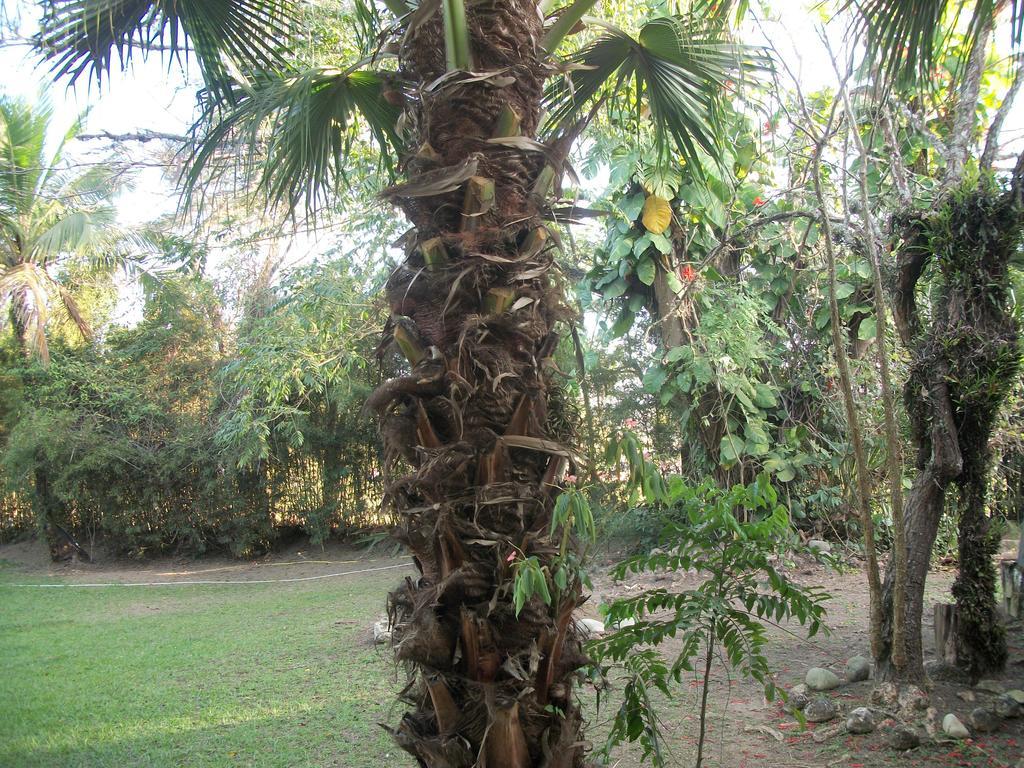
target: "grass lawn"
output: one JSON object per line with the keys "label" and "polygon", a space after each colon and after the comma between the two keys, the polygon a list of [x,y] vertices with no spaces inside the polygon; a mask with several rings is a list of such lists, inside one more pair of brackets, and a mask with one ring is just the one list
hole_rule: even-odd
{"label": "grass lawn", "polygon": [[[410,571],[397,569],[296,583],[47,589],[16,588],[12,584],[62,580],[0,561],[0,768],[198,768],[238,766],[257,768],[408,768],[414,761],[396,748],[377,722],[397,723],[404,708],[393,703],[401,682],[388,647],[369,645],[370,626],[382,613],[386,592]],[[889,768],[893,766],[1004,768],[1016,765],[1024,738],[1024,720],[1007,720],[999,732],[961,744],[926,743],[907,755],[893,753],[878,734],[855,737],[837,733],[820,744],[775,704],[764,705],[757,685],[727,676],[719,663],[712,673],[706,768]],[[829,606],[833,633],[805,643],[792,633],[776,632],[767,651],[784,685],[801,680],[808,665],[825,663],[838,670],[852,652],[866,648],[866,612],[861,574],[814,573],[835,597]],[[701,681],[692,678],[679,687],[671,703],[656,696],[671,766],[693,766]],[[601,745],[617,703],[622,681],[617,678],[596,712],[592,690],[581,692],[591,742]],[[959,700],[955,684],[938,684],[932,696],[938,708],[965,716],[974,705]],[[1004,687],[1021,687],[1024,651],[1019,634],[1013,634]],[[871,681],[842,686],[831,696],[845,709],[867,702]],[[71,577],[79,581],[158,580],[151,569],[92,575],[88,569]],[[309,575],[308,565],[297,573],[274,567],[233,565],[213,570],[247,569],[252,579]],[[617,748],[610,766],[639,768],[640,749]],[[934,599],[944,598],[951,577],[945,573],[931,584]],[[383,562],[316,568],[316,573],[356,570]]]}
{"label": "grass lawn", "polygon": [[219,766],[338,766],[364,768],[409,765],[376,723],[398,719],[390,710],[398,684],[389,649],[368,646],[368,620],[381,614],[385,593],[400,578],[401,570],[294,584],[56,589],[22,589],[4,585],[26,578],[0,566],[0,766],[60,768]]}

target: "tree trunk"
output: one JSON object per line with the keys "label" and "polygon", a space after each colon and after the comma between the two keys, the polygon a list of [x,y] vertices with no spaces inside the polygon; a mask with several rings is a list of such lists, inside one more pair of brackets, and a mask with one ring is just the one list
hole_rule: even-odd
{"label": "tree trunk", "polygon": [[[699,441],[709,464],[708,470],[719,487],[728,488],[742,480],[743,471],[742,462],[726,469],[720,462],[720,444],[727,430],[726,420],[722,412],[720,399],[709,393],[695,401],[686,395],[684,406],[690,413],[688,426]],[[699,317],[695,307],[683,305],[679,297],[672,291],[668,279],[668,272],[659,264],[652,284],[653,292],[653,305],[650,309],[657,322],[664,351],[691,344],[691,330],[699,326]],[[685,440],[680,462],[692,471],[703,463],[686,454],[688,450]],[[685,240],[674,231],[673,242],[678,248]],[[717,262],[717,266],[723,274],[728,274],[725,263]],[[673,260],[670,264],[670,269],[676,269],[677,262]]]}
{"label": "tree trunk", "polygon": [[[899,258],[893,317],[912,359],[911,374],[904,391],[916,448],[920,472],[905,503],[907,560],[905,661],[901,668],[891,664],[892,563],[887,576],[884,645],[878,666],[883,679],[920,684],[924,679],[921,627],[925,582],[931,550],[944,508],[946,488],[955,481],[961,492],[960,548],[961,568],[954,590],[957,600],[957,654],[975,677],[1004,663],[1006,648],[995,615],[992,546],[986,534],[985,488],[987,484],[988,444],[992,426],[1019,368],[1018,335],[1015,321],[1007,308],[1007,263],[1021,242],[1021,188],[1024,169],[1022,156],[1009,191],[1000,192],[983,179],[976,188],[952,191],[934,213],[908,222]],[[926,329],[916,309],[916,285],[929,262],[934,260],[943,280]]]}
{"label": "tree trunk", "polygon": [[[471,4],[467,8],[474,76],[447,70],[440,12],[412,25],[399,55],[400,76],[411,84],[404,116],[413,153],[405,165],[409,181],[385,191],[415,226],[405,238],[406,258],[388,280],[387,295],[392,315],[387,328],[411,369],[377,389],[366,404],[379,415],[385,448],[386,500],[398,518],[397,536],[410,550],[418,572],[392,592],[388,601],[397,654],[410,674],[401,699],[411,707],[391,734],[425,768],[571,768],[582,764],[581,719],[573,695],[573,671],[587,663],[572,616],[582,597],[576,574],[559,590],[549,576],[562,552],[550,529],[553,502],[572,456],[573,417],[545,365],[559,344],[554,325],[566,314],[542,217],[545,198],[560,177],[559,147],[540,154],[521,141],[489,142],[515,126],[524,138],[536,135],[545,71],[540,48],[541,24],[534,2],[514,0],[498,4]],[[512,599],[517,563],[534,556],[548,577],[551,605],[534,595],[517,616]]]}

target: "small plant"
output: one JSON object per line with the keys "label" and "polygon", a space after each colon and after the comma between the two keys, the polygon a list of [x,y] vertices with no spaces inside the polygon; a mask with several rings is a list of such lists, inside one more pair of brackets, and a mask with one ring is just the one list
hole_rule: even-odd
{"label": "small plant", "polygon": [[[676,592],[660,587],[612,603],[607,610],[607,622],[622,629],[591,644],[590,651],[601,661],[621,664],[627,676],[624,699],[614,719],[604,752],[625,741],[640,742],[645,760],[650,755],[655,766],[665,765],[662,736],[650,694],[652,687],[670,698],[673,685],[681,685],[684,674],[693,673],[703,677],[696,768],[702,765],[710,676],[716,654],[732,669],[761,684],[769,701],[778,693],[764,650],[768,625],[795,618],[813,637],[821,628],[827,594],[815,587],[803,588],[791,582],[773,564],[774,557],[800,545],[766,472],[749,485],[722,489],[708,482],[693,487],[678,476],[662,478],[653,464],[645,459],[635,437],[626,433],[612,447],[608,457],[616,462],[624,457],[630,466],[630,485],[642,491],[647,502],[671,509],[658,553],[630,558],[617,566],[613,574],[619,579],[629,573],[697,569],[704,579],[697,587]],[[683,641],[674,659],[666,659],[657,647],[672,637]]]}
{"label": "small plant", "polygon": [[[569,487],[560,494],[553,509],[550,530],[551,535],[559,537],[559,550],[550,567],[541,565],[540,560],[535,556],[516,558],[515,553],[510,557],[515,573],[513,600],[517,617],[530,598],[536,595],[547,605],[552,605],[552,592],[559,603],[562,595],[567,592],[574,592],[582,584],[590,587],[589,578],[583,569],[587,551],[595,541],[596,533],[593,515],[586,496],[579,488]],[[581,542],[586,546],[582,553],[577,545]]]}

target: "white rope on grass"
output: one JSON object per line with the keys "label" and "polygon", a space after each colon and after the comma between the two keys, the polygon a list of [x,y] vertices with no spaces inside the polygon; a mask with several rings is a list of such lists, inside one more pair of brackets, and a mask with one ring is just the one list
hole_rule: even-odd
{"label": "white rope on grass", "polygon": [[304,582],[364,573],[381,571],[412,566],[412,562],[406,563],[310,576],[274,579],[232,580],[189,580],[146,582],[75,583],[24,584],[20,583],[6,583],[0,582],[0,587],[41,588],[90,588],[113,587],[205,585],[242,585]]}

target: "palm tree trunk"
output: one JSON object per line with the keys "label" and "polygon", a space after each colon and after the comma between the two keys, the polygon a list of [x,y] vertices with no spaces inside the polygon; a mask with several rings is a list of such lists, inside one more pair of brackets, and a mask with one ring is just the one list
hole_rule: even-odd
{"label": "palm tree trunk", "polygon": [[517,617],[513,602],[514,561],[531,556],[549,568],[560,550],[550,530],[553,501],[571,458],[572,420],[545,364],[559,343],[554,324],[566,314],[542,219],[543,201],[558,174],[550,154],[526,150],[523,141],[488,142],[516,125],[523,138],[536,135],[544,75],[541,23],[533,1],[515,0],[498,4],[477,3],[466,8],[474,73],[492,73],[492,77],[471,79],[459,71],[447,72],[440,13],[412,28],[400,54],[401,75],[421,87],[410,93],[405,116],[413,133],[406,183],[386,191],[412,222],[404,263],[393,272],[387,287],[393,339],[411,365],[408,373],[383,384],[366,403],[380,415],[387,470],[386,499],[398,518],[397,536],[411,551],[418,573],[394,590],[388,599],[398,658],[406,664],[411,679],[401,698],[411,707],[391,735],[426,768],[490,768],[569,767],[581,765],[580,718],[572,695],[573,671],[587,662],[571,615],[581,600],[581,586],[575,577],[547,603],[534,596]]}

